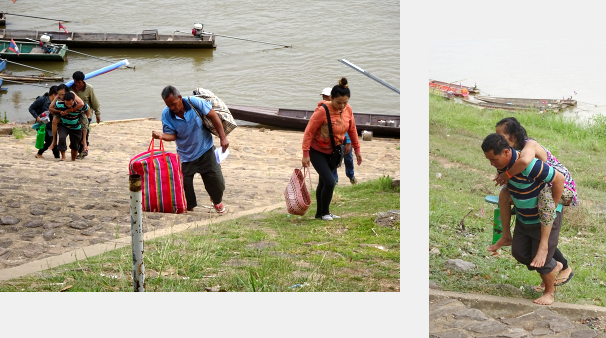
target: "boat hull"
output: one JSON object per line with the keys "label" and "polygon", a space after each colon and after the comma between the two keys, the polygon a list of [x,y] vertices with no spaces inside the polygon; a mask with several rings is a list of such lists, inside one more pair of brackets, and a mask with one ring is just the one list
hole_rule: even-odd
{"label": "boat hull", "polygon": [[[313,111],[304,110],[284,109],[251,106],[233,105],[227,105],[232,115],[236,119],[261,124],[283,128],[299,130],[305,130]],[[364,130],[373,132],[373,136],[396,138],[400,138],[400,116],[358,113],[354,113],[354,118],[356,122],[356,128],[359,135]],[[378,124],[378,120],[389,121],[394,121],[396,126],[383,126]]]}
{"label": "boat hull", "polygon": [[455,95],[456,96],[458,96],[466,98],[469,96],[469,91],[465,88],[460,88],[452,86],[440,85],[437,84],[432,82],[429,82],[429,89],[432,91],[437,91],[445,93],[451,93]]}
{"label": "boat hull", "polygon": [[535,99],[513,98],[503,98],[497,97],[479,96],[475,96],[476,99],[487,102],[499,103],[506,104],[510,103],[512,104],[521,106],[522,105],[530,107],[535,107],[537,108],[548,105],[557,106],[577,106],[577,100],[570,100],[548,99]]}
{"label": "boat hull", "polygon": [[66,61],[67,46],[63,45],[58,45],[58,50],[52,53],[44,53],[37,43],[24,42],[20,41],[16,43],[20,51],[19,55],[8,49],[11,41],[0,40],[0,58],[19,61]]}
{"label": "boat hull", "polygon": [[64,44],[71,48],[151,48],[156,49],[160,48],[199,49],[209,49],[216,48],[215,39],[215,35],[206,35],[201,38],[188,35],[147,34],[137,33],[130,34],[114,33],[67,33],[60,31],[41,31],[0,29],[0,38],[5,39],[12,39],[19,41],[39,40],[41,35],[45,34],[51,36],[51,42],[55,44]]}
{"label": "boat hull", "polygon": [[454,87],[463,88],[467,89],[469,93],[471,93],[475,94],[480,93],[480,89],[476,87],[462,86],[457,86],[456,84],[452,83],[447,83],[440,81],[430,79],[429,82],[432,83],[433,83],[439,86],[445,86]]}

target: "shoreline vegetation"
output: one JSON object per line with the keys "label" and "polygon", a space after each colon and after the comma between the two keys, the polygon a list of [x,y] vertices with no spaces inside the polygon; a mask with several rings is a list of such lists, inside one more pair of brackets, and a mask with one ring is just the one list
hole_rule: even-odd
{"label": "shoreline vegetation", "polygon": [[[511,256],[511,247],[502,247],[495,256],[485,248],[492,242],[493,212],[496,206],[483,201],[486,195],[498,195],[499,189],[492,180],[496,172],[485,158],[480,146],[483,139],[489,134],[495,132],[495,124],[504,117],[514,116],[526,128],[529,137],[535,139],[553,153],[555,157],[569,169],[576,184],[580,203],[578,207],[564,207],[563,220],[558,246],[565,256],[575,275],[567,284],[556,288],[555,301],[562,302],[606,306],[606,168],[606,153],[606,117],[597,116],[585,122],[578,122],[553,113],[538,114],[533,112],[484,109],[459,104],[429,94],[429,280],[440,285],[443,290],[535,299],[541,294],[531,289],[542,281],[536,272],[528,270]],[[463,272],[444,265],[449,259],[460,259],[475,264],[475,268]]]}
{"label": "shoreline vegetation", "polygon": [[[333,200],[333,209],[345,217],[331,222],[310,219],[310,211],[304,216],[287,215],[284,208],[199,227],[144,242],[144,258],[146,291],[159,292],[329,292],[400,292],[399,270],[400,256],[400,222],[385,226],[374,223],[376,213],[370,210],[386,211],[390,209],[399,210],[399,187],[392,187],[392,178],[387,176],[352,186],[337,186]],[[132,292],[132,253],[130,245],[92,257],[83,257],[74,262],[18,278],[0,282],[0,292],[27,292],[50,291],[91,292]],[[312,208],[316,198],[312,192]]]}

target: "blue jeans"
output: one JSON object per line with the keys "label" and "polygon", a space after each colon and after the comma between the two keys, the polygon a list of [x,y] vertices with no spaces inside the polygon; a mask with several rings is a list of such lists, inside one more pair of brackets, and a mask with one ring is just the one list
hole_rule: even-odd
{"label": "blue jeans", "polygon": [[[343,161],[345,166],[346,176],[350,179],[354,177],[354,172],[353,155],[354,151],[352,147],[349,153],[344,154],[344,158]],[[337,180],[338,182],[338,176],[337,169],[333,170],[333,176],[336,182]]]}

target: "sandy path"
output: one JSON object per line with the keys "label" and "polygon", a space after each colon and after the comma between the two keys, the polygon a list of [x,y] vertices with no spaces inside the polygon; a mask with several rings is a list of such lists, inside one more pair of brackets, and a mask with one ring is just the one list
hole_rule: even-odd
{"label": "sandy path", "polygon": [[[128,163],[133,156],[147,150],[152,130],[161,130],[161,122],[156,120],[95,125],[91,132],[89,157],[75,162],[57,162],[49,151],[45,152],[46,159],[35,159],[35,133],[20,140],[10,136],[0,136],[0,155],[3,160],[0,164],[0,270],[116,238],[130,235],[130,222],[128,182]],[[300,167],[302,132],[264,129],[252,127],[239,127],[228,136],[230,143],[230,155],[222,165],[226,186],[223,203],[229,211],[243,211],[283,201],[283,191],[294,168]],[[360,182],[386,175],[399,176],[400,162],[399,139],[375,138],[371,141],[362,141],[363,164],[355,167],[355,175]],[[194,213],[178,214],[144,213],[144,232],[213,217],[222,217],[199,206]],[[201,179],[198,175],[194,182],[199,205],[211,205]],[[339,176],[344,184],[349,184],[343,168],[339,168]],[[166,142],[165,151],[175,152],[175,142]],[[317,185],[317,174],[312,169],[312,181]]]}

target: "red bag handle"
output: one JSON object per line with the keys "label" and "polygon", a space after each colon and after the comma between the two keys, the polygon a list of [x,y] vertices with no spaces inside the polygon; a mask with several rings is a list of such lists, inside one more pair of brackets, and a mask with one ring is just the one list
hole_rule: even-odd
{"label": "red bag handle", "polygon": [[[154,163],[154,158],[155,142],[154,144],[155,138],[152,137],[150,144],[148,148],[148,151],[150,151],[151,158],[152,162],[151,160],[152,166]],[[160,139],[159,151],[160,150],[161,150],[163,154],[162,156],[166,163],[168,168],[168,161],[167,161],[163,143],[162,139]]]}

